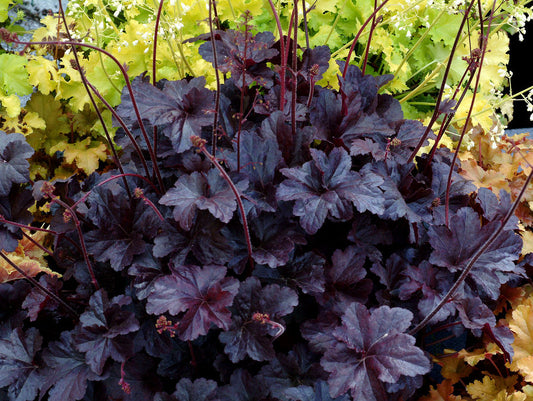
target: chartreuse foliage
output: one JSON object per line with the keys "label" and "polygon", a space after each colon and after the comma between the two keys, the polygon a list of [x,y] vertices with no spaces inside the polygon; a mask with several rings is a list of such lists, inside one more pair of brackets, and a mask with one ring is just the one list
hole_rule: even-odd
{"label": "chartreuse foliage", "polygon": [[[149,75],[139,75],[130,82],[107,69],[107,81],[94,72],[109,61],[94,51],[74,50],[88,65],[63,64],[55,90],[45,84],[31,97],[24,114],[43,120],[26,135],[0,132],[0,215],[0,256],[8,273],[14,270],[33,284],[14,279],[0,285],[0,397],[18,401],[106,399],[155,401],[182,400],[319,401],[379,401],[419,399],[431,389],[434,359],[443,364],[427,337],[449,329],[471,353],[462,359],[483,360],[470,350],[483,348],[489,337],[495,345],[481,355],[501,370],[507,360],[514,374],[473,378],[471,385],[454,388],[444,382],[438,390],[476,399],[482,395],[477,379],[496,397],[521,396],[527,386],[511,393],[511,387],[529,374],[527,330],[522,329],[529,310],[517,306],[505,323],[494,315],[494,305],[504,305],[515,287],[524,284],[530,268],[514,212],[520,200],[508,193],[479,188],[459,174],[460,163],[446,146],[416,156],[432,134],[421,122],[405,118],[399,101],[385,92],[394,76],[366,74],[357,66],[338,61],[337,89],[317,84],[327,72],[331,57],[328,47],[306,48],[280,58],[280,51],[292,42],[278,41],[272,33],[212,28],[212,34],[196,37],[198,54],[220,73],[218,86],[201,76],[152,82]],[[102,95],[116,96],[113,123],[120,125],[113,140],[122,147],[112,165],[101,165],[95,173],[45,181],[30,180],[29,158],[38,144],[47,155],[61,150],[63,159],[93,169],[103,152],[90,138],[99,134],[80,88],[81,71],[91,85],[112,85]],[[107,16],[115,26],[129,19],[137,21],[139,33],[149,10],[136,9],[136,4],[90,1],[94,11],[75,23],[89,23],[99,7],[108,5]],[[52,47],[45,52],[72,60],[67,48]],[[36,279],[24,263],[40,264],[45,273]],[[459,381],[458,363],[441,371]],[[104,47],[113,47],[114,28],[107,32],[105,23],[98,31],[112,39]],[[34,231],[48,232],[51,242],[41,244]],[[68,106],[58,93],[77,93]],[[443,102],[436,111],[447,114],[451,103]],[[83,150],[93,158],[75,158]],[[50,256],[31,251],[32,245]],[[288,62],[294,73],[284,74]],[[21,249],[22,237],[31,243]]]}
{"label": "chartreuse foliage", "polygon": [[[395,74],[385,89],[399,98],[406,117],[424,120],[435,106],[438,89],[441,85],[446,64],[461,22],[463,2],[442,0],[390,0],[380,11],[377,18],[363,29],[364,23],[379,4],[367,0],[330,0],[308,4],[298,12],[298,44],[313,47],[326,45],[334,52],[322,82],[337,86],[336,75],[339,71],[335,61],[346,58],[349,45],[358,31],[362,29],[353,61],[370,72]],[[61,177],[75,171],[89,174],[98,163],[105,160],[101,143],[108,144],[96,115],[71,129],[68,139],[52,124],[46,124],[46,111],[35,112],[26,107],[22,109],[17,95],[29,94],[34,86],[41,95],[50,95],[61,103],[61,113],[71,120],[92,105],[79,73],[73,66],[73,56],[68,47],[51,46],[26,49],[23,56],[12,54],[0,55],[0,104],[0,128],[7,132],[33,133],[35,149],[44,151],[36,155],[31,177]],[[462,126],[478,126],[495,138],[501,135],[501,125],[493,112],[501,108],[510,116],[511,101],[501,93],[507,83],[508,41],[507,32],[523,32],[524,23],[529,17],[528,0],[499,4],[488,37],[488,50],[485,54],[483,71],[477,90],[463,75],[477,47],[478,37],[488,25],[479,21],[490,13],[491,3],[483,2],[480,7],[481,14],[472,16],[462,32],[446,82],[449,96],[459,87],[469,87],[448,131],[454,141]],[[154,32],[158,13],[158,3],[150,0],[71,0],[66,12],[73,39],[104,48],[116,57],[120,64],[125,65],[131,78],[146,72],[149,77],[153,75]],[[208,32],[207,0],[164,1],[159,24],[155,70],[158,79],[176,80],[189,76],[205,76],[209,88],[214,88],[215,79],[209,64],[198,53],[198,43],[184,41]],[[243,14],[254,32],[267,30],[278,34],[269,2],[265,0],[223,0],[215,5],[220,26],[237,28]],[[117,106],[125,79],[114,62],[98,52],[86,48],[80,63],[87,77],[109,104]],[[33,41],[65,39],[67,35],[59,17],[55,15],[43,18],[44,27],[34,31]],[[277,1],[272,2],[279,15],[282,28],[286,31],[290,26],[292,3]],[[477,98],[473,115],[467,123],[468,105],[475,90]],[[2,14],[16,2],[3,0],[0,6]],[[69,154],[57,153],[68,144]],[[84,146],[71,146],[77,141],[84,141]],[[36,143],[49,143],[42,150]],[[453,146],[446,136],[442,143]],[[468,135],[463,142],[472,145]],[[92,161],[87,163],[80,162],[88,157]]]}

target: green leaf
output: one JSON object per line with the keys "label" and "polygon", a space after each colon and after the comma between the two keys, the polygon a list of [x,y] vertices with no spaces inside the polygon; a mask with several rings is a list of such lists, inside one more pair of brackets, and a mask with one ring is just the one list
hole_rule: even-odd
{"label": "green leaf", "polygon": [[26,58],[13,54],[0,54],[0,93],[3,93],[7,95],[16,94],[20,96],[27,95],[32,92],[33,88],[28,81],[28,74],[25,67],[27,63]]}
{"label": "green leaf", "polygon": [[10,5],[11,1],[12,0],[0,0],[0,24],[8,19],[8,6]]}

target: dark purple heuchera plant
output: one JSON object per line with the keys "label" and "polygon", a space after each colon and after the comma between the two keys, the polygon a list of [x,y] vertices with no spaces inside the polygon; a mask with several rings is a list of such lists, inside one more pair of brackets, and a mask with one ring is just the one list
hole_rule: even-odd
{"label": "dark purple heuchera plant", "polygon": [[[508,359],[512,357],[510,330],[499,326],[492,310],[503,284],[519,284],[524,272],[517,262],[521,251],[513,202],[505,191],[497,198],[490,190],[477,189],[458,175],[455,154],[436,145],[430,154],[414,157],[432,131],[418,122],[404,119],[398,101],[378,91],[392,76],[365,76],[357,66],[341,64],[339,91],[315,85],[330,62],[327,46],[304,50],[298,58],[294,42],[285,35],[280,43],[268,32],[252,35],[245,25],[243,31],[215,31],[201,37],[200,53],[220,72],[232,74],[214,91],[205,88],[205,78],[150,83],[145,77],[136,77],[123,92],[121,105],[112,113],[121,127],[115,139],[122,149],[113,159],[118,169],[94,174],[80,182],[77,176],[63,181],[30,183],[27,159],[33,152],[22,135],[0,133],[0,247],[11,253],[33,218],[27,209],[35,202],[52,204],[49,231],[56,238],[48,262],[64,276],[0,284],[0,397],[12,400],[130,400],[381,401],[414,399],[432,380],[430,350],[425,339],[428,333],[450,330],[468,346],[478,344],[484,335],[497,342]],[[441,102],[434,115],[453,113],[453,101]],[[14,269],[21,270],[6,254],[0,254]]]}

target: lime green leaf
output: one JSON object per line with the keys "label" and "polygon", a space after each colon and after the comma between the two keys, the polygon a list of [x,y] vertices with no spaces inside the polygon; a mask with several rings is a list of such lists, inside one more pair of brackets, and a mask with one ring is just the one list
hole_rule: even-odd
{"label": "lime green leaf", "polygon": [[28,81],[28,73],[26,69],[27,60],[24,57],[13,54],[9,54],[0,54],[0,92],[9,95],[15,94],[21,96],[30,94],[32,92],[33,88]]}

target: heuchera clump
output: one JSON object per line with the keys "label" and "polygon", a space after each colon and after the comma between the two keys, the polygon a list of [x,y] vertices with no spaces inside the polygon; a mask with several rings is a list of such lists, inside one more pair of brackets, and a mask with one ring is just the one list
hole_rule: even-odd
{"label": "heuchera clump", "polygon": [[[30,150],[22,135],[0,133],[0,246],[6,253],[15,251],[24,227],[33,221],[27,207],[50,205],[46,228],[54,240],[48,264],[63,277],[43,275],[34,281],[35,288],[20,280],[0,286],[0,397],[21,401],[47,398],[51,401],[92,400],[261,400],[304,401],[335,400],[380,401],[413,399],[432,382],[431,348],[426,345],[425,333],[448,330],[463,340],[464,347],[480,344],[487,335],[511,358],[513,336],[507,327],[499,325],[492,310],[503,284],[519,284],[525,272],[517,263],[522,246],[510,196],[502,191],[498,199],[490,190],[479,190],[459,175],[448,148],[435,148],[432,154],[414,157],[413,152],[425,143],[426,129],[420,122],[404,119],[398,101],[378,91],[392,76],[372,77],[350,64],[339,80],[339,91],[315,85],[330,63],[327,46],[304,50],[297,59],[292,50],[287,53],[292,65],[282,88],[280,44],[271,33],[217,31],[203,37],[199,52],[222,73],[231,73],[216,92],[205,88],[204,78],[152,83],[139,76],[124,90],[115,114],[120,169],[92,174],[81,182],[75,177],[50,183],[28,183]],[[20,268],[3,252],[2,258],[12,269]]]}

